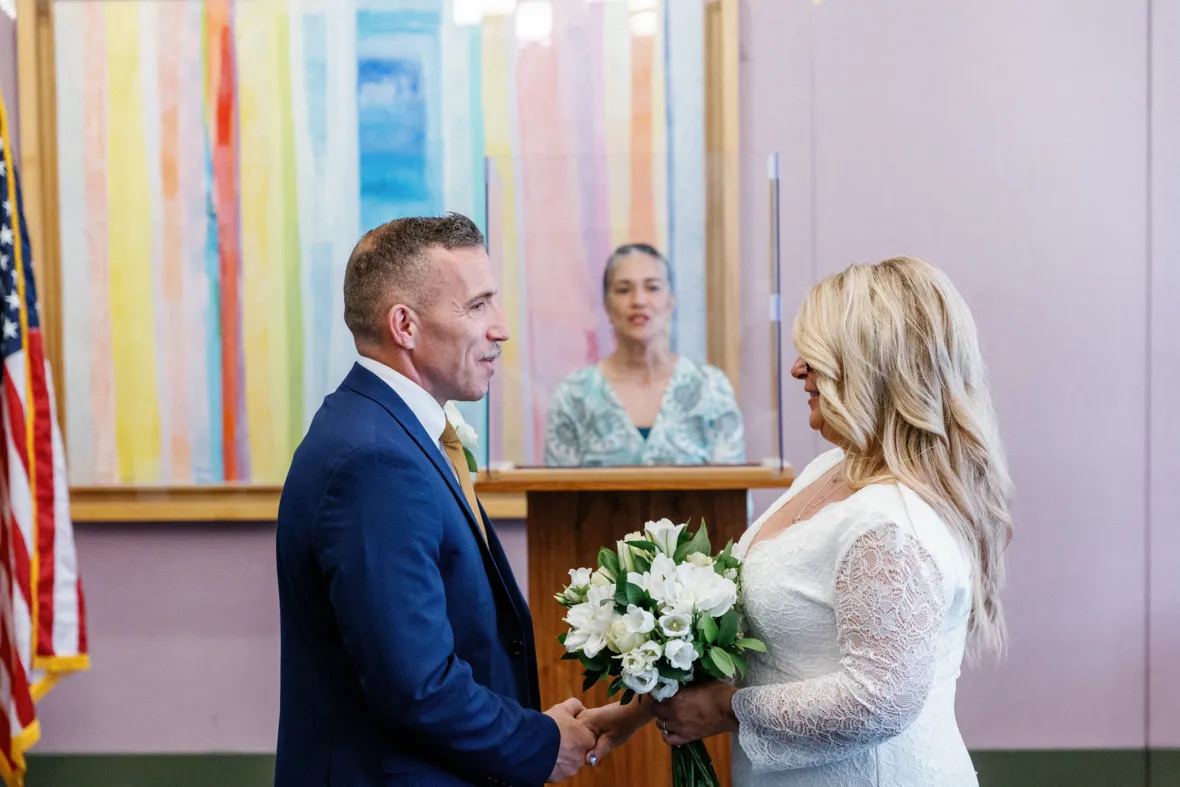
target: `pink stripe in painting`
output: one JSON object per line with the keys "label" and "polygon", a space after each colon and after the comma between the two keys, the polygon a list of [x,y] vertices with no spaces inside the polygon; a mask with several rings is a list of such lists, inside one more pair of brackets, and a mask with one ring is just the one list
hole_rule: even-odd
{"label": "pink stripe in painting", "polygon": [[84,137],[85,240],[89,262],[90,296],[90,325],[89,392],[93,414],[94,442],[94,482],[102,484],[118,483],[118,461],[115,434],[114,373],[111,336],[107,225],[107,188],[105,163],[107,159],[107,98],[109,89],[103,9],[101,4],[89,3],[84,6],[84,24],[87,31],[84,42],[83,116],[85,120]]}

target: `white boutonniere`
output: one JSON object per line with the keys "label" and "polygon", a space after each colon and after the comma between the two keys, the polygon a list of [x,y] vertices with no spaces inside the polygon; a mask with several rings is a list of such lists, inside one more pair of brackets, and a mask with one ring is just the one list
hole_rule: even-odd
{"label": "white boutonniere", "polygon": [[469,471],[473,473],[478,472],[478,466],[474,453],[479,447],[479,435],[472,426],[467,423],[454,402],[447,402],[444,406],[444,412],[449,422],[454,429],[463,447]]}

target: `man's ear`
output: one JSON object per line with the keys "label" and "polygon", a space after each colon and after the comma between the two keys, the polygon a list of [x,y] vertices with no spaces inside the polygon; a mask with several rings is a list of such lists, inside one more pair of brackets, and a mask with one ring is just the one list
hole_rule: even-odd
{"label": "man's ear", "polygon": [[387,327],[396,345],[406,350],[411,350],[415,349],[420,338],[421,330],[417,314],[409,307],[403,304],[395,304],[387,314]]}

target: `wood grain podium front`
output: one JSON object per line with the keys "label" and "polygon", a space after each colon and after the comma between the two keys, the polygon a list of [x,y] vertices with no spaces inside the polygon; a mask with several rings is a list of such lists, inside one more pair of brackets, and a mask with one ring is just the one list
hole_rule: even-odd
{"label": "wood grain podium front", "polygon": [[[608,703],[604,683],[583,694],[580,663],[560,660],[564,652],[556,637],[567,629],[562,622],[564,611],[552,598],[567,583],[569,568],[596,566],[597,551],[651,521],[666,517],[676,522],[689,522],[694,533],[705,519],[716,552],[732,539],[736,544],[747,524],[747,491],[756,488],[787,488],[794,479],[792,471],[745,466],[728,467],[652,467],[564,469],[534,468],[482,473],[478,485],[479,493],[527,493],[527,519],[529,603],[535,624],[542,699],[546,709],[570,697],[579,697],[588,708]],[[666,787],[671,784],[670,752],[651,725],[594,768],[586,767],[569,784],[578,787]],[[723,735],[708,742],[722,785],[730,785],[730,739]]]}

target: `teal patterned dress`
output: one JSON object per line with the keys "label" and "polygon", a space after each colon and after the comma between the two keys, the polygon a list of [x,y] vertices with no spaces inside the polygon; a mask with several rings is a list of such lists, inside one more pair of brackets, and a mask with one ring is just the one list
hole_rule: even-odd
{"label": "teal patterned dress", "polygon": [[597,364],[577,370],[561,382],[553,395],[548,414],[544,461],[547,466],[574,467],[731,464],[745,463],[743,422],[730,382],[722,371],[710,365],[695,363],[680,356],[664,394],[658,416],[649,431],[636,428]]}

